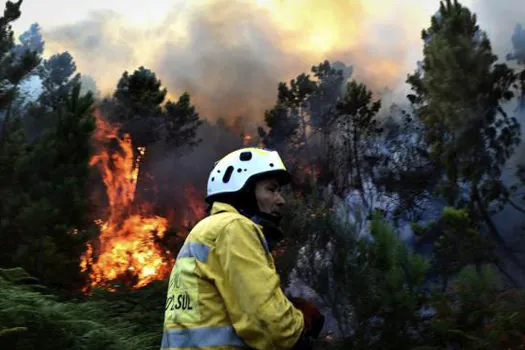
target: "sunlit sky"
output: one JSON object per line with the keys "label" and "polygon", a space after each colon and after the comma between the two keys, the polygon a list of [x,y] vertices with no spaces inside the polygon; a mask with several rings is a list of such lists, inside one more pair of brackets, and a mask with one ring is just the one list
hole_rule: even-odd
{"label": "sunlit sky", "polygon": [[148,1],[104,0],[88,0],[84,1],[78,0],[24,0],[22,6],[23,15],[17,23],[16,27],[21,28],[27,27],[31,23],[37,22],[46,28],[50,28],[63,25],[77,22],[87,19],[91,11],[96,11],[107,10],[114,11],[125,16],[128,20],[145,24],[161,20],[167,10],[175,4],[179,0],[152,0]]}
{"label": "sunlit sky", "polygon": [[[365,82],[376,89],[396,89],[403,84],[407,74],[414,69],[422,51],[421,30],[429,25],[431,16],[439,9],[439,0],[153,0],[146,1],[119,0],[23,0],[21,17],[14,26],[17,35],[37,21],[41,26],[46,44],[46,56],[67,50],[72,54],[81,73],[92,76],[103,93],[111,93],[124,70],[132,71],[142,65],[155,71],[173,97],[185,90],[194,95],[202,110],[209,114],[226,113],[259,114],[275,99],[275,88],[278,81],[290,79],[326,59],[339,60],[354,67],[354,77]],[[510,37],[517,22],[525,23],[525,7],[519,4],[524,0],[465,0],[460,2],[477,14],[482,28],[488,32],[494,47],[500,55],[510,48]]]}

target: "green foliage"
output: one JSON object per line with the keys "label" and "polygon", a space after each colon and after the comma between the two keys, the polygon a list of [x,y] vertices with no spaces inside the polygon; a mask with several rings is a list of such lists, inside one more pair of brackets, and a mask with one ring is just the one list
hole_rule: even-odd
{"label": "green foliage", "polygon": [[375,101],[372,101],[372,92],[363,84],[354,80],[347,84],[346,93],[342,101],[336,106],[340,114],[352,119],[352,123],[356,125],[356,127],[363,130],[362,136],[368,135],[371,131],[372,133],[377,126],[377,121],[373,119],[381,107],[381,103],[379,100]]}
{"label": "green foliage", "polygon": [[155,73],[145,67],[141,66],[130,75],[127,71],[124,72],[118,83],[114,96],[121,108],[125,108],[121,112],[121,119],[124,120],[142,117],[150,117],[159,115],[161,111],[160,106],[164,100],[167,93],[166,89],[161,87],[162,83],[157,78]]}
{"label": "green foliage", "polygon": [[335,107],[340,97],[345,83],[350,77],[353,71],[353,67],[346,67],[342,62],[336,62],[332,64],[325,60],[324,62],[312,67],[312,71],[317,80],[317,85],[315,93],[309,99],[310,126],[315,130],[322,132],[327,132],[330,126],[333,122],[336,115],[335,111]]}
{"label": "green foliage", "polygon": [[279,83],[277,104],[273,109],[265,112],[265,121],[270,130],[268,138],[271,147],[282,146],[277,149],[287,150],[287,149],[298,151],[307,146],[308,101],[317,88],[316,83],[310,79],[309,75],[302,73],[295,79],[290,80],[289,85],[283,82]]}
{"label": "green foliage", "polygon": [[426,318],[421,312],[427,297],[422,287],[425,280],[425,275],[428,268],[428,262],[421,256],[411,253],[403,242],[396,237],[391,227],[376,215],[372,220],[370,231],[373,239],[372,243],[360,245],[360,256],[351,270],[353,275],[351,279],[357,282],[348,286],[350,297],[353,301],[355,322],[357,326],[354,337],[349,341],[355,348],[383,348],[387,343],[390,348],[410,347],[420,343],[420,334],[426,328]]}
{"label": "green foliage", "polygon": [[433,242],[434,247],[433,254],[433,264],[435,272],[441,277],[445,286],[449,279],[456,275],[465,267],[472,264],[479,266],[484,264],[497,262],[493,253],[494,245],[492,241],[486,237],[482,236],[479,228],[473,221],[467,210],[449,207],[445,207],[440,218],[426,227],[418,226],[416,233],[419,245],[426,242]]}
{"label": "green foliage", "polygon": [[297,250],[298,264],[294,272],[316,292],[337,321],[338,330],[347,336],[343,344],[349,348],[366,349],[384,348],[386,343],[391,348],[406,348],[420,343],[420,334],[427,325],[426,317],[420,312],[427,301],[423,287],[429,264],[423,257],[412,253],[404,243],[397,237],[392,229],[379,215],[375,215],[370,222],[370,236],[368,241],[366,237],[359,238],[355,234],[355,224],[349,225],[337,212],[338,203],[335,197],[313,196],[294,203],[292,211],[301,214],[287,222],[287,232],[300,242]]}
{"label": "green foliage", "polygon": [[[162,106],[167,94],[167,89],[162,87],[162,83],[154,72],[142,66],[131,74],[124,72],[118,83],[112,99],[106,99],[103,104],[103,112],[109,120],[117,121],[122,125],[121,132],[128,133],[131,137],[135,148],[141,146],[148,147],[161,140],[166,141],[171,150],[186,146],[195,146],[202,141],[197,139],[197,132],[202,124],[202,120],[192,103],[189,93],[183,93],[176,102],[168,101]],[[147,159],[143,159],[143,163],[147,169]]]}
{"label": "green foliage", "polygon": [[524,325],[525,315],[524,307],[525,295],[522,290],[504,290],[496,272],[490,267],[486,265],[478,269],[470,266],[463,269],[458,275],[455,283],[443,294],[436,294],[431,302],[436,312],[432,321],[432,331],[426,341],[428,345],[443,345],[458,347],[464,349],[519,349],[523,346],[525,338],[525,329]]}
{"label": "green foliage", "polygon": [[14,44],[13,33],[11,23],[17,20],[21,14],[20,7],[23,1],[19,0],[18,2],[6,1],[4,13],[0,20],[0,111],[6,109],[0,129],[0,148],[6,136],[9,132],[11,113],[10,108],[13,101],[16,97],[18,93],[18,87],[22,80],[40,63],[40,56],[39,52],[29,49],[21,50],[17,50]]}
{"label": "green foliage", "polygon": [[159,282],[143,290],[126,293],[109,293],[101,291],[90,297],[79,296],[73,301],[63,301],[57,296],[41,294],[7,279],[3,277],[9,272],[0,268],[0,340],[3,347],[10,349],[33,349],[37,347],[43,349],[83,349],[88,350],[101,349],[157,349],[160,344],[164,294],[167,283]]}
{"label": "green foliage", "polygon": [[422,32],[422,38],[425,42],[423,53],[424,57],[421,69],[408,77],[407,81],[412,87],[414,94],[409,96],[414,108],[416,116],[424,126],[425,140],[430,156],[442,176],[435,191],[450,205],[461,208],[467,208],[473,220],[489,233],[491,237],[508,255],[515,265],[525,272],[525,266],[506,244],[491,216],[502,210],[509,201],[511,193],[502,179],[502,173],[520,141],[520,125],[516,118],[507,114],[501,105],[515,97],[517,74],[506,65],[498,63],[487,35],[478,27],[476,15],[457,1],[447,0],[441,2],[439,13],[432,17],[431,26]]}
{"label": "green foliage", "polygon": [[[305,254],[313,254],[313,250],[326,245],[327,241],[330,236],[331,230],[327,216],[330,211],[331,203],[327,200],[317,191],[314,190],[310,196],[306,197],[300,194],[289,195],[287,199],[287,212],[284,216],[281,225],[285,236],[284,240],[277,250],[276,259],[276,265],[279,273],[282,277],[284,284],[288,283],[288,279],[297,262],[301,250],[306,243],[311,243],[311,246],[307,247]],[[301,273],[310,273],[310,269],[298,271]]]}
{"label": "green foliage", "polygon": [[7,1],[5,5],[5,9],[2,17],[0,17],[0,109],[5,109],[16,93],[16,85],[20,82],[21,78],[35,67],[38,63],[38,56],[30,52],[24,53],[24,57],[21,61],[12,51],[14,44],[13,32],[11,27],[11,23],[17,20],[21,14],[20,8],[22,1],[15,2]]}
{"label": "green foliage", "polygon": [[2,219],[0,222],[0,242],[3,249],[0,252],[1,260],[5,261],[5,253],[11,254],[14,250],[14,240],[10,237],[9,228],[12,224],[12,220],[16,217],[21,206],[25,199],[22,194],[25,190],[23,184],[19,182],[21,160],[27,156],[28,148],[21,120],[18,118],[10,121],[9,127],[10,131],[5,137],[0,148],[0,195],[2,199],[0,202],[0,216]]}
{"label": "green foliage", "polygon": [[[316,88],[315,82],[311,80],[309,75],[302,73],[295,79],[290,80],[289,86],[285,83],[281,82],[278,87],[278,102],[284,105],[293,109],[299,109],[305,107],[305,103],[308,98],[315,92]],[[301,111],[296,111],[299,113]]]}
{"label": "green foliage", "polygon": [[81,77],[79,73],[75,74],[77,68],[73,58],[70,53],[66,51],[60,54],[56,54],[45,60],[40,68],[39,74],[42,81],[42,87],[43,91],[39,97],[39,102],[44,109],[53,111],[59,108],[60,104],[66,100],[74,87],[80,83],[80,79]]}
{"label": "green foliage", "polygon": [[309,154],[308,144],[313,132],[325,133],[329,130],[335,115],[335,105],[341,94],[343,82],[352,74],[352,69],[339,62],[333,64],[326,61],[312,67],[311,71],[317,80],[312,80],[309,74],[302,73],[288,83],[283,82],[279,83],[277,102],[273,109],[265,111],[265,122],[269,130],[264,143],[273,148],[295,152],[304,148]]}
{"label": "green foliage", "polygon": [[281,149],[285,146],[287,142],[292,142],[299,127],[299,118],[295,115],[289,115],[286,107],[281,104],[276,104],[276,106],[270,110],[265,111],[264,119],[267,126],[271,131],[267,134],[260,134],[265,137],[265,142],[272,147],[277,149]]}
{"label": "green foliage", "polygon": [[[497,58],[492,52],[489,40],[476,24],[476,16],[456,1],[447,0],[441,3],[439,16],[433,16],[431,27],[423,31],[422,36],[426,43],[424,49],[424,59],[421,71],[409,76],[408,80],[416,94],[409,97],[415,105],[417,115],[425,126],[426,140],[431,150],[432,158],[439,161],[447,176],[447,181],[442,185],[450,204],[454,204],[463,197],[458,186],[461,181],[466,181],[474,187],[473,191],[478,191],[485,181],[492,182],[499,181],[503,165],[513,152],[519,140],[519,125],[516,119],[508,116],[501,107],[501,103],[514,97],[512,90],[516,77],[513,71],[504,64],[494,64]],[[498,199],[504,186],[491,186],[498,189],[498,195],[491,194],[489,198],[484,197],[480,198],[488,203]]]}
{"label": "green foliage", "polygon": [[188,93],[184,93],[175,104],[169,100],[166,104],[165,109],[165,123],[167,131],[166,140],[169,144],[179,147],[184,145],[195,146],[201,141],[196,139],[197,130],[202,123],[198,113],[196,112],[195,107],[191,105],[190,96]]}
{"label": "green foliage", "polygon": [[[382,106],[380,100],[373,100],[371,91],[363,84],[353,80],[347,84],[345,94],[340,102],[336,106],[336,116],[334,120],[334,132],[330,135],[333,142],[329,141],[330,147],[329,165],[337,179],[344,179],[337,186],[339,192],[344,193],[350,189],[359,189],[362,194],[364,191],[363,184],[366,175],[371,169],[370,164],[366,164],[365,159],[367,146],[366,141],[377,135],[381,132],[376,116]],[[368,206],[363,196],[364,204]]]}
{"label": "green foliage", "polygon": [[10,220],[2,220],[0,236],[2,243],[1,263],[5,265],[20,265],[47,283],[65,287],[78,286],[82,283],[82,278],[79,274],[78,262],[86,241],[91,235],[92,224],[88,220],[88,201],[86,185],[90,174],[89,161],[92,152],[90,141],[91,134],[95,127],[94,118],[92,114],[93,99],[91,95],[80,96],[80,86],[76,85],[69,96],[59,105],[55,116],[56,122],[53,128],[48,130],[40,140],[30,146],[24,145],[20,131],[9,135],[8,147],[4,148],[6,160],[5,167],[12,167],[6,173],[9,181],[1,190],[11,195],[2,208],[2,215]]}
{"label": "green foliage", "polygon": [[[355,236],[356,222],[349,226],[336,210],[340,205],[335,197],[314,192],[313,196],[293,198],[290,202],[291,216],[283,224],[288,234],[286,252],[277,256],[278,266],[292,257],[299,262],[289,270],[280,272],[294,274],[313,288],[337,322],[338,330],[344,335],[329,344],[320,339],[316,348],[327,349],[440,349],[449,347],[469,349],[496,349],[519,348],[525,339],[524,316],[525,292],[506,289],[497,270],[488,265],[493,257],[489,244],[480,233],[466,209],[445,208],[440,219],[426,226],[414,224],[413,228],[421,239],[433,234],[444,235],[437,241],[433,259],[429,260],[412,252],[396,235],[390,226],[376,213],[370,220],[370,238]],[[451,281],[445,289],[428,279],[436,277]]]}
{"label": "green foliage", "polygon": [[4,268],[0,268],[0,282],[2,279],[5,281],[13,284],[25,286],[28,290],[44,292],[48,291],[46,287],[40,284],[40,281],[36,278],[30,275],[22,268],[18,267],[14,268],[6,269]]}

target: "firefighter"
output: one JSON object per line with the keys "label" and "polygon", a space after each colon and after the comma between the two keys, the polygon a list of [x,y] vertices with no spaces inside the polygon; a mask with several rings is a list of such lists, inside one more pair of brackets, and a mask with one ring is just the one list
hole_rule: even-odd
{"label": "firefighter", "polygon": [[179,253],[170,277],[165,310],[164,328],[161,349],[253,349],[268,350],[291,349],[310,349],[310,339],[319,335],[324,323],[324,317],[313,304],[303,299],[295,298],[290,301],[280,287],[280,279],[276,271],[271,251],[273,245],[283,237],[278,225],[285,202],[280,192],[281,186],[290,182],[290,176],[277,152],[258,148],[245,148],[230,153],[216,163],[208,178],[206,201],[210,204],[209,215],[195,225],[187,237]]}

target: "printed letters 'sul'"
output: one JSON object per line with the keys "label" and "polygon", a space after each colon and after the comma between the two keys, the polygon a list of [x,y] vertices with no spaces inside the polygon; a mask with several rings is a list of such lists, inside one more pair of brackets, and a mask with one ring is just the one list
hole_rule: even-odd
{"label": "printed letters 'sul'", "polygon": [[184,294],[179,294],[176,299],[176,303],[174,303],[174,296],[170,296],[167,301],[166,310],[169,308],[171,310],[175,310],[173,309],[180,310],[178,309],[187,310],[193,310],[190,297],[187,293],[182,293]]}

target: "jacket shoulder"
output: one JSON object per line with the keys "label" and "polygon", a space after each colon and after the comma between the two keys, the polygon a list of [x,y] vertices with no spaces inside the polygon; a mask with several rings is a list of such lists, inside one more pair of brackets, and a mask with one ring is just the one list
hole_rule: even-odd
{"label": "jacket shoulder", "polygon": [[257,230],[257,225],[252,221],[250,219],[239,213],[231,212],[221,212],[209,216],[203,219],[195,225],[195,227],[191,230],[190,235],[196,238],[200,236],[200,237],[209,239],[213,240],[222,232],[226,230],[226,228],[232,224],[238,223],[238,224],[251,226],[255,230]]}
{"label": "jacket shoulder", "polygon": [[229,225],[234,222],[241,222],[247,224],[256,225],[250,219],[243,215],[239,213],[231,212],[222,212],[210,216],[204,219],[212,223],[218,227],[223,228]]}

